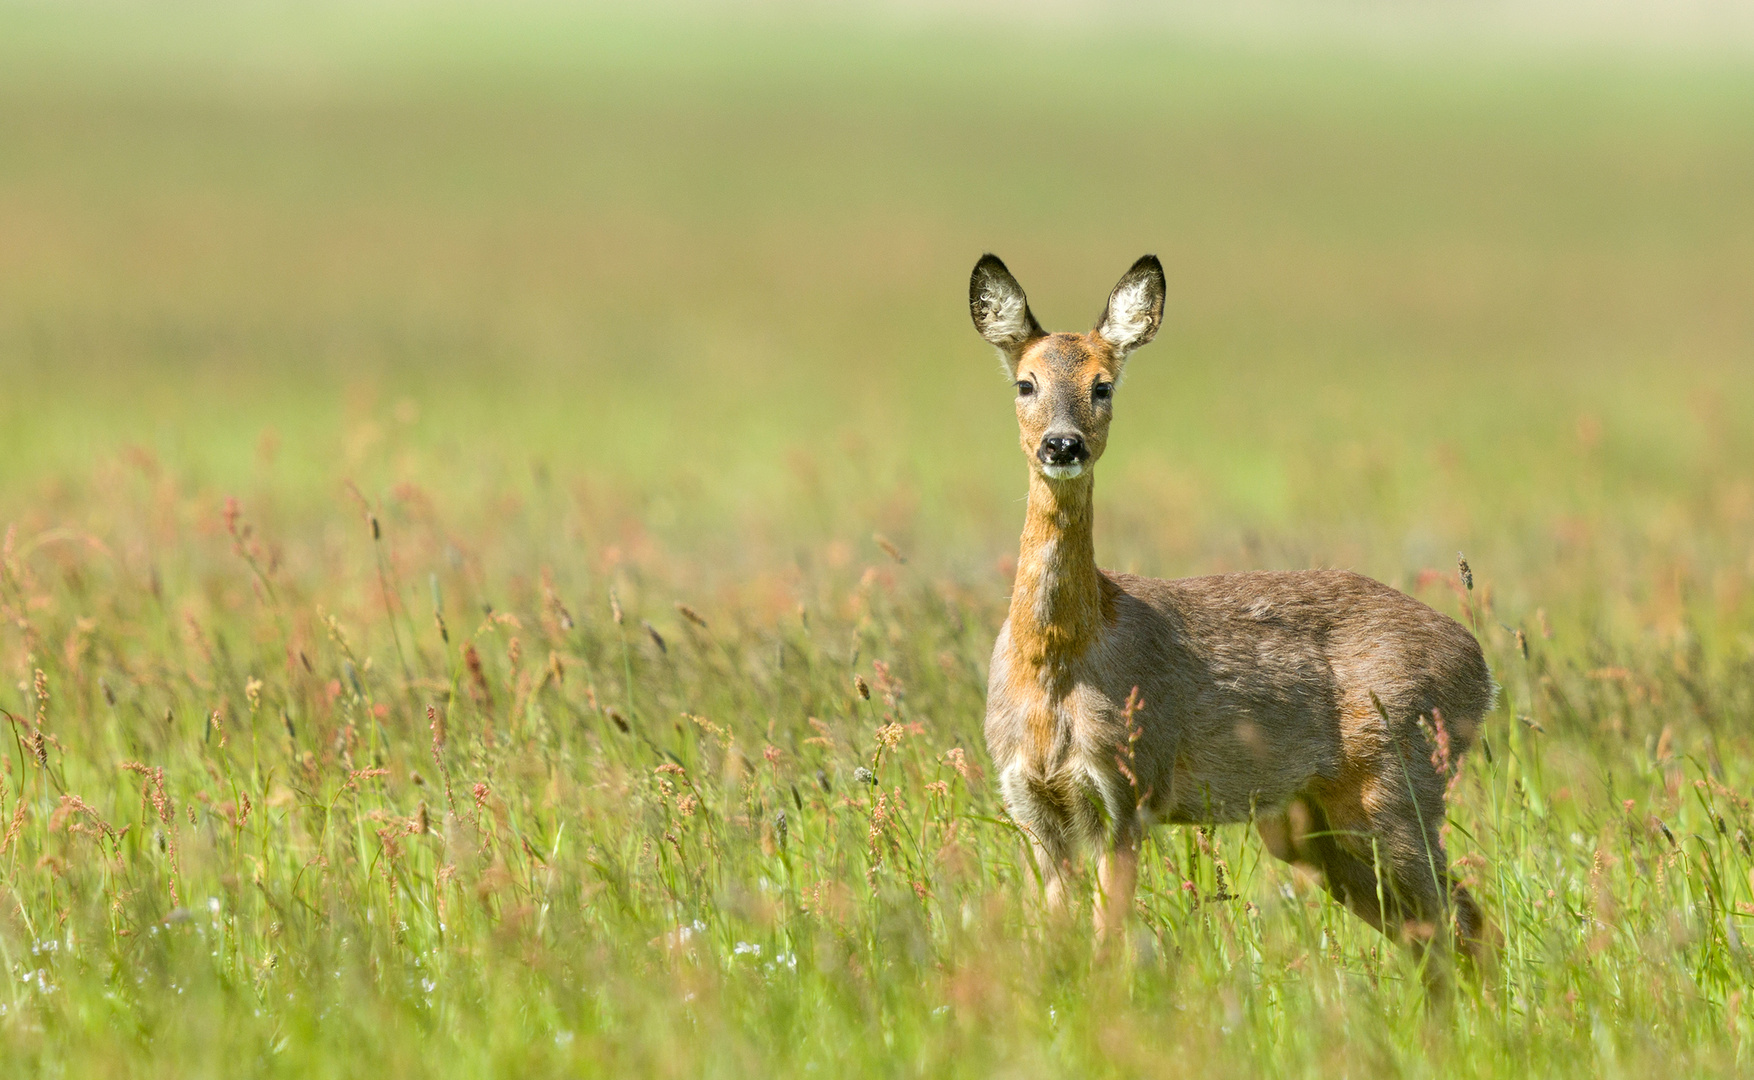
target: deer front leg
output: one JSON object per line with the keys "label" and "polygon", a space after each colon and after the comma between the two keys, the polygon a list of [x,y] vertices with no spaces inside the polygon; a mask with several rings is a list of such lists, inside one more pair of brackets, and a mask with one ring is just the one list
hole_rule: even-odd
{"label": "deer front leg", "polygon": [[1066,868],[1061,864],[1053,863],[1044,856],[1041,861],[1043,870],[1043,880],[1044,884],[1043,901],[1044,910],[1055,920],[1065,915],[1067,909]]}
{"label": "deer front leg", "polygon": [[1040,909],[1050,924],[1062,922],[1068,907],[1068,880],[1072,873],[1071,861],[1073,850],[1061,822],[1038,816],[1032,821],[1024,822],[1024,831],[1029,838],[1042,888]]}
{"label": "deer front leg", "polygon": [[1099,866],[1098,879],[1099,892],[1095,903],[1095,929],[1098,940],[1105,943],[1124,934],[1127,919],[1132,910],[1136,884],[1141,830],[1135,820],[1118,823],[1110,843],[1102,855]]}

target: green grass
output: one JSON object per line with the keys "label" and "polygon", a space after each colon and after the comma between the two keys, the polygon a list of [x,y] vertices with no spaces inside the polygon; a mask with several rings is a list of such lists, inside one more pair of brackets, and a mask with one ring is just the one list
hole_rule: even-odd
{"label": "green grass", "polygon": [[[1745,1070],[1754,893],[1754,481],[1754,67],[1736,57],[1422,43],[1408,51],[1049,24],[990,37],[976,24],[682,16],[669,23],[451,5],[366,11],[0,7],[0,537],[0,1055],[13,1075],[1651,1075]],[[1352,566],[1463,618],[1456,551],[1474,565],[1473,611],[1503,694],[1456,791],[1449,843],[1505,941],[1497,972],[1432,1010],[1406,958],[1267,856],[1250,830],[1158,830],[1146,846],[1133,947],[1101,963],[1084,931],[1040,925],[1029,862],[993,791],[980,735],[986,658],[1005,606],[1024,489],[1006,388],[966,320],[966,273],[982,249],[1003,254],[1050,325],[1080,329],[1139,252],[1162,254],[1172,286],[1165,332],[1132,361],[1097,491],[1103,564],[1163,576],[1257,567]]]}

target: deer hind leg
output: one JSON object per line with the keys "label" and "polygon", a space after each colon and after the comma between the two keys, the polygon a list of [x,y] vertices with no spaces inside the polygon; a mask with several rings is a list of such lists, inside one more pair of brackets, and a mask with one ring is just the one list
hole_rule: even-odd
{"label": "deer hind leg", "polygon": [[1440,794],[1422,800],[1421,812],[1416,820],[1401,819],[1380,829],[1393,853],[1389,866],[1394,891],[1406,908],[1402,923],[1404,940],[1419,952],[1435,944],[1441,946],[1445,953],[1458,953],[1477,966],[1490,961],[1492,931],[1474,897],[1451,875],[1441,832],[1445,812]]}
{"label": "deer hind leg", "polygon": [[1386,925],[1382,906],[1378,903],[1379,878],[1371,862],[1350,850],[1343,836],[1337,832],[1320,802],[1308,796],[1298,796],[1284,810],[1257,817],[1257,827],[1269,852],[1317,878],[1331,895],[1379,931]]}
{"label": "deer hind leg", "polygon": [[1358,877],[1361,871],[1380,884],[1371,894],[1346,897],[1348,907],[1423,958],[1437,948],[1429,974],[1439,981],[1449,953],[1455,948],[1476,961],[1483,959],[1489,931],[1477,903],[1450,875],[1441,832],[1445,812],[1441,788],[1428,784],[1423,787],[1403,776],[1392,776],[1361,788],[1357,800],[1328,800],[1325,808],[1332,823],[1331,836],[1340,860],[1357,863],[1340,871]]}
{"label": "deer hind leg", "polygon": [[[1450,941],[1450,917],[1454,917],[1454,944],[1474,961],[1484,960],[1491,932],[1474,898],[1450,877],[1440,831],[1444,812],[1441,793],[1386,789],[1329,790],[1297,797],[1285,810],[1258,818],[1257,826],[1270,853],[1318,876],[1329,893],[1369,925],[1424,957],[1434,943]],[[1443,978],[1434,966],[1433,979]]]}

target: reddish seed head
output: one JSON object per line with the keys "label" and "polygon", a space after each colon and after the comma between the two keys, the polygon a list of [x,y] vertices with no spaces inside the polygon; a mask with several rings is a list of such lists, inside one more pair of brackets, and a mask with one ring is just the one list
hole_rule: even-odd
{"label": "reddish seed head", "polygon": [[435,751],[444,747],[446,735],[445,728],[441,716],[435,706],[429,705],[426,710],[433,744]]}

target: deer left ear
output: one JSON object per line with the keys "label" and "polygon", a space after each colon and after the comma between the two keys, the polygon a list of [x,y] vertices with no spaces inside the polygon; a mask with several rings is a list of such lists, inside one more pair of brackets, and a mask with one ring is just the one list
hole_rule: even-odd
{"label": "deer left ear", "polygon": [[1118,360],[1152,340],[1160,327],[1166,290],[1164,274],[1159,259],[1154,255],[1145,255],[1135,262],[1117,284],[1111,294],[1107,306],[1094,332],[1115,351]]}
{"label": "deer left ear", "polygon": [[1022,353],[1029,343],[1043,336],[1043,331],[1030,309],[1023,289],[998,257],[989,253],[982,256],[971,274],[969,301],[971,316],[978,332],[1000,351],[1008,375],[1013,375]]}

